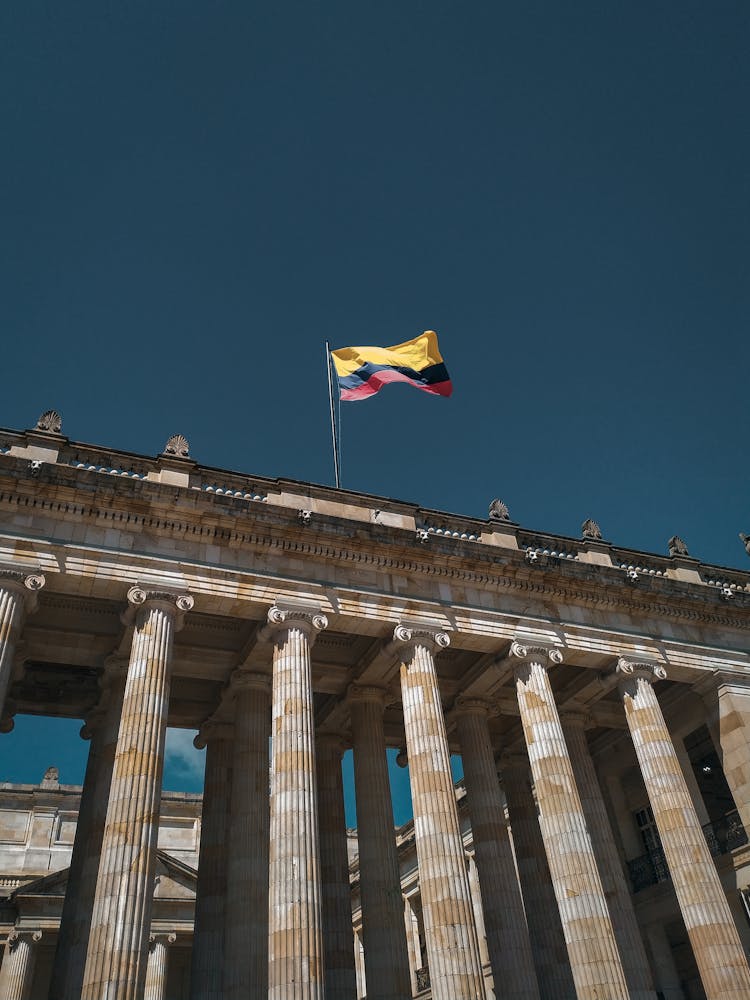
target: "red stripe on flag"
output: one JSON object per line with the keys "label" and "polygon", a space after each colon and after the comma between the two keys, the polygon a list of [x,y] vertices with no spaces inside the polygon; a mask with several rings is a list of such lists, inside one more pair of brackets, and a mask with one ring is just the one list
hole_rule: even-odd
{"label": "red stripe on flag", "polygon": [[452,384],[450,380],[428,385],[423,384],[396,370],[383,369],[376,372],[365,382],[356,388],[348,389],[341,389],[339,398],[343,401],[353,401],[367,398],[375,394],[387,383],[404,382],[424,391],[445,397],[449,397],[452,392]]}

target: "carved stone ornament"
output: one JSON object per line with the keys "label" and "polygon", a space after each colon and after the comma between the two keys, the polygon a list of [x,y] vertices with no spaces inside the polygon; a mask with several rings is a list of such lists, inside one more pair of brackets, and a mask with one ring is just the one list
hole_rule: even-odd
{"label": "carved stone ornament", "polygon": [[174,625],[177,631],[182,627],[184,615],[194,607],[194,598],[188,594],[178,594],[165,591],[149,590],[139,585],[135,585],[128,590],[127,597],[129,607],[120,618],[126,624],[131,624],[135,613],[149,602],[157,602],[175,614]]}
{"label": "carved stone ornament", "polygon": [[663,680],[667,678],[667,671],[664,666],[655,662],[647,661],[637,661],[631,660],[626,657],[620,657],[615,668],[617,674],[621,675],[621,680],[631,680],[641,678],[645,679],[652,683],[658,680]]}
{"label": "carved stone ornament", "polygon": [[175,932],[168,932],[170,933],[152,934],[149,937],[149,950],[153,950],[154,946],[158,943],[162,943],[167,946],[171,946],[176,942],[177,936]]}
{"label": "carved stone ornament", "polygon": [[483,698],[464,695],[459,695],[454,702],[453,711],[455,715],[479,715],[486,717],[496,714],[496,708],[491,702]]}
{"label": "carved stone ornament", "polygon": [[16,591],[19,595],[23,595],[26,614],[32,614],[38,609],[38,593],[44,587],[46,580],[43,574],[38,572],[31,573],[9,569],[0,569],[0,589],[6,586]]}
{"label": "carved stone ornament", "polygon": [[750,555],[750,535],[740,532],[739,537],[743,544],[746,552],[749,557]]}
{"label": "carved stone ornament", "polygon": [[417,645],[425,646],[434,653],[446,648],[450,645],[450,637],[448,633],[427,628],[413,627],[400,624],[395,627],[393,635],[393,642],[398,646],[405,646],[413,649]]}
{"label": "carved stone ornament", "polygon": [[7,938],[9,950],[12,951],[16,948],[22,937],[29,938],[31,943],[36,945],[42,938],[42,930],[37,930],[31,931],[14,929],[9,934]]}
{"label": "carved stone ornament", "polygon": [[51,766],[46,769],[42,779],[41,787],[47,788],[59,786],[59,769],[55,766]]}
{"label": "carved stone ornament", "polygon": [[669,556],[688,556],[689,554],[686,543],[678,536],[672,536],[668,542],[668,548]]}
{"label": "carved stone ornament", "polygon": [[583,540],[584,539],[597,540],[602,540],[602,533],[599,524],[591,519],[587,519],[582,523],[581,530]]}
{"label": "carved stone ornament", "polygon": [[384,706],[389,698],[389,694],[386,689],[373,685],[362,685],[353,683],[349,686],[347,694],[349,701],[354,702],[375,703]]}
{"label": "carved stone ornament", "polygon": [[303,509],[298,510],[298,519],[305,525],[309,525],[311,522],[313,514],[313,510]]}
{"label": "carved stone ornament", "polygon": [[398,750],[396,758],[396,763],[399,768],[404,769],[408,766],[408,754],[405,747]]}
{"label": "carved stone ornament", "polygon": [[510,521],[510,515],[508,506],[501,499],[495,499],[490,503],[488,514],[490,520],[499,521]]}
{"label": "carved stone ornament", "polygon": [[48,410],[41,414],[37,421],[35,429],[50,433],[61,434],[62,418],[59,412],[52,410]]}
{"label": "carved stone ornament", "polygon": [[209,718],[202,725],[193,740],[193,744],[196,749],[201,750],[205,748],[209,742],[216,740],[232,740],[234,737],[234,726],[228,722],[223,722],[213,718]]}
{"label": "carved stone ornament", "polygon": [[423,528],[416,528],[416,539],[420,544],[424,544],[428,542],[430,537],[428,530]]}
{"label": "carved stone ornament", "polygon": [[285,607],[275,605],[269,609],[267,618],[269,631],[271,635],[281,630],[296,627],[305,632],[311,643],[317,635],[328,627],[328,620],[325,614],[318,610],[301,608]]}
{"label": "carved stone ornament", "polygon": [[247,690],[259,690],[270,695],[271,687],[271,679],[270,675],[253,671],[241,667],[234,670],[230,677],[230,688],[232,691]]}
{"label": "carved stone ornament", "polygon": [[189,442],[182,434],[177,434],[171,436],[167,441],[164,450],[164,454],[171,455],[178,457],[185,458],[189,457]]}
{"label": "carved stone ornament", "polygon": [[539,662],[543,664],[548,660],[550,664],[557,665],[563,662],[563,654],[557,647],[513,641],[510,650],[510,657],[518,659],[526,663],[533,662]]}

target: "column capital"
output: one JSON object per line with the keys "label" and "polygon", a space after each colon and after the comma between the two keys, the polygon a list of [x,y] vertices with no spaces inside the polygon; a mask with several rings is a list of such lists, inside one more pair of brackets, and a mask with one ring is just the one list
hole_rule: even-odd
{"label": "column capital", "polygon": [[151,606],[156,606],[172,617],[177,630],[182,627],[185,613],[189,612],[194,607],[194,598],[189,594],[153,589],[137,584],[129,589],[127,593],[128,606],[121,618],[124,624],[130,624],[137,620],[141,612],[146,610]]}
{"label": "column capital", "polygon": [[267,624],[261,631],[261,638],[275,640],[277,635],[292,628],[297,628],[305,633],[311,645],[319,633],[328,627],[328,620],[326,616],[319,608],[287,605],[278,602],[269,609],[267,617]]}
{"label": "column capital", "polygon": [[342,734],[335,732],[323,732],[316,734],[315,738],[317,747],[321,751],[326,751],[330,752],[332,756],[337,756],[340,761],[349,743]]}
{"label": "column capital", "polygon": [[393,635],[393,646],[400,654],[414,650],[416,646],[423,646],[434,654],[450,646],[450,636],[448,632],[426,626],[413,626],[401,623],[395,627]]}
{"label": "column capital", "polygon": [[584,708],[571,706],[571,707],[561,709],[559,713],[561,722],[564,728],[569,727],[585,730],[593,726],[593,718]]}
{"label": "column capital", "polygon": [[13,951],[23,939],[27,939],[30,944],[36,944],[41,940],[43,935],[40,929],[30,930],[15,928],[8,935],[7,942],[9,950]]}
{"label": "column capital", "polygon": [[25,610],[29,615],[38,608],[38,592],[45,586],[46,578],[40,571],[17,570],[9,568],[0,568],[0,589],[12,590],[24,600]]}
{"label": "column capital", "polygon": [[252,690],[258,690],[270,695],[271,691],[272,681],[271,675],[249,670],[243,667],[238,667],[231,674],[229,683],[230,691],[234,693],[241,691]]}
{"label": "column capital", "polygon": [[347,692],[347,701],[350,703],[374,703],[380,705],[383,709],[391,700],[391,696],[387,689],[374,685],[362,685],[355,683],[349,685]]}
{"label": "column capital", "polygon": [[159,943],[169,946],[175,943],[177,936],[175,932],[162,932],[160,933],[152,933],[149,937],[149,950],[152,950],[155,945]]}
{"label": "column capital", "polygon": [[563,661],[563,655],[560,649],[553,645],[534,642],[528,642],[521,640],[514,640],[511,644],[509,655],[510,661],[519,661],[514,664],[516,670],[535,662],[541,664],[544,668],[548,665],[560,665]]}
{"label": "column capital", "polygon": [[620,684],[629,680],[644,679],[650,683],[667,678],[667,670],[663,665],[654,661],[643,661],[631,659],[623,656],[619,658],[615,667],[615,673],[620,677]]}
{"label": "column capital", "polygon": [[218,721],[213,719],[208,719],[202,725],[193,741],[195,748],[201,750],[205,748],[208,743],[213,740],[228,740],[233,738],[234,734],[234,727],[231,723]]}
{"label": "column capital", "polygon": [[497,714],[497,708],[492,701],[484,698],[464,695],[460,695],[455,699],[451,714],[457,718],[461,716],[470,715],[477,715],[487,719]]}

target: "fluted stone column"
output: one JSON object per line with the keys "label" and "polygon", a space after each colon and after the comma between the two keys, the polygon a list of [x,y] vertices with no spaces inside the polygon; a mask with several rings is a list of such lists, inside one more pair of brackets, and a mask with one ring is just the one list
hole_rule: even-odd
{"label": "fluted stone column", "polygon": [[562,714],[562,726],[575,778],[609,910],[629,991],[630,1000],[655,1000],[656,995],[646,953],[627,884],[589,749],[585,730],[587,719],[585,713],[568,711]]}
{"label": "fluted stone column", "polygon": [[322,915],[326,1000],[352,1000],[356,991],[356,977],[354,960],[351,897],[341,761],[345,745],[337,734],[320,734],[316,739],[317,761],[317,776],[322,888]]}
{"label": "fluted stone column", "polygon": [[484,919],[490,963],[498,986],[502,984],[502,997],[537,1000],[539,993],[530,942],[503,807],[488,724],[489,706],[480,699],[458,698],[455,710],[475,853],[484,910]]}
{"label": "fluted stone column", "polygon": [[51,978],[50,996],[58,1000],[80,1000],[104,831],[126,680],[127,659],[112,656],[105,665],[100,702],[88,718],[80,733],[91,740],[78,817]]}
{"label": "fluted stone column", "polygon": [[421,898],[433,1000],[483,1000],[486,996],[458,816],[442,707],[433,654],[449,645],[449,635],[398,625],[394,637],[401,661],[401,681],[404,721],[413,802],[415,841],[419,866]]}
{"label": "fluted stone column", "polygon": [[408,954],[403,922],[403,908],[383,723],[385,696],[382,688],[354,685],[349,690],[351,718],[359,855],[359,868],[365,964],[368,984],[368,1000],[409,1000],[411,993]]}
{"label": "fluted stone column", "polygon": [[135,625],[105,824],[81,1000],[133,1000],[143,991],[145,981],[154,879],[174,632],[181,623],[181,615],[193,606],[192,596],[149,592],[134,586],[127,596],[135,611]]}
{"label": "fluted stone column", "polygon": [[324,1000],[321,884],[311,659],[311,646],[318,632],[327,626],[327,620],[322,613],[294,608],[272,607],[268,614],[269,631],[273,638],[272,755],[269,874],[269,981],[268,1000]]}
{"label": "fluted stone column", "polygon": [[206,758],[195,910],[193,944],[191,956],[190,993],[192,1000],[223,1000],[223,979],[225,964],[224,948],[225,938],[225,912],[227,893],[227,877],[230,791],[232,778],[232,739],[234,731],[230,724],[209,720],[201,728],[194,741],[195,748],[206,749]]}
{"label": "fluted stone column", "polygon": [[510,655],[520,662],[515,671],[519,708],[539,809],[539,820],[550,872],[559,908],[578,1000],[628,999],[628,991],[606,901],[547,671],[547,663],[562,663],[562,654],[555,648],[513,642]]}
{"label": "fluted stone column", "polygon": [[0,997],[4,1000],[27,1000],[31,995],[36,957],[36,946],[43,936],[41,931],[12,930],[8,936],[5,954],[0,969]]}
{"label": "fluted stone column", "polygon": [[149,953],[147,965],[146,981],[143,1000],[164,1000],[166,992],[168,965],[168,949],[176,940],[176,933],[167,934],[151,934],[149,941]]}
{"label": "fluted stone column", "polygon": [[467,853],[467,870],[475,924],[479,948],[480,961],[483,967],[490,963],[490,959],[487,942],[487,934],[485,924],[483,901],[475,857],[474,853]]}
{"label": "fluted stone column", "polygon": [[37,595],[45,583],[45,578],[42,574],[0,569],[0,716],[2,716],[13,668],[14,656],[26,613],[33,613],[37,606]]}
{"label": "fluted stone column", "polygon": [[706,995],[709,1000],[736,1000],[750,996],[750,971],[731,912],[692,802],[672,741],[652,685],[653,680],[666,678],[666,671],[660,664],[635,662],[622,658],[616,668],[621,675],[620,690],[629,728],[670,873]]}
{"label": "fluted stone column", "polygon": [[408,897],[404,897],[404,920],[409,961],[410,980],[412,996],[417,992],[417,969],[421,967],[421,961],[419,931],[418,920]]}
{"label": "fluted stone column", "polygon": [[541,1000],[575,1000],[575,989],[570,968],[567,949],[542,837],[536,805],[531,789],[528,757],[525,751],[513,754],[503,754],[500,765],[510,823],[516,862]]}
{"label": "fluted stone column", "polygon": [[750,678],[737,676],[727,672],[716,671],[702,694],[711,714],[712,732],[718,739],[722,768],[743,825],[750,836]]}
{"label": "fluted stone column", "polygon": [[268,922],[269,766],[268,743],[270,732],[270,676],[239,669],[231,677],[231,687],[235,694],[234,739],[230,817],[227,847],[227,885],[225,925],[224,1000],[245,1000],[249,996],[266,997],[268,989]]}

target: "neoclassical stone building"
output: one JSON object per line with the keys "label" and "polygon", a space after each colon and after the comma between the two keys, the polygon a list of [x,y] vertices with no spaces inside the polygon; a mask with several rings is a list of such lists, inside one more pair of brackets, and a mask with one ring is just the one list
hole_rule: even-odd
{"label": "neoclassical stone building", "polygon": [[[16,712],[82,718],[91,745],[49,981],[53,1000],[132,1000],[164,996],[172,929],[155,886],[158,873],[179,885],[179,862],[158,847],[159,824],[173,807],[161,792],[166,727],[196,728],[207,753],[188,988],[191,999],[351,1000],[365,981],[368,1000],[407,998],[428,978],[435,1000],[483,1000],[488,996],[523,998],[750,998],[744,894],[750,879],[746,831],[750,822],[750,588],[747,574],[701,564],[674,538],[667,557],[627,551],[605,541],[590,520],[577,541],[528,531],[511,522],[504,504],[495,501],[483,522],[369,496],[284,480],[266,480],[199,466],[179,435],[154,459],[78,444],[62,436],[59,416],[50,411],[30,431],[0,431],[0,695],[6,732]],[[25,906],[17,891],[4,910],[13,920],[0,969],[0,996],[21,999],[32,989],[35,955],[44,943],[43,904]],[[343,807],[341,753],[353,748],[358,821],[355,891],[363,958],[353,946],[350,871]],[[399,747],[408,761],[414,811],[412,835],[394,839],[385,749]],[[462,756],[471,836],[463,829],[450,770],[450,751]],[[420,898],[412,906],[403,864],[412,843]]]}

